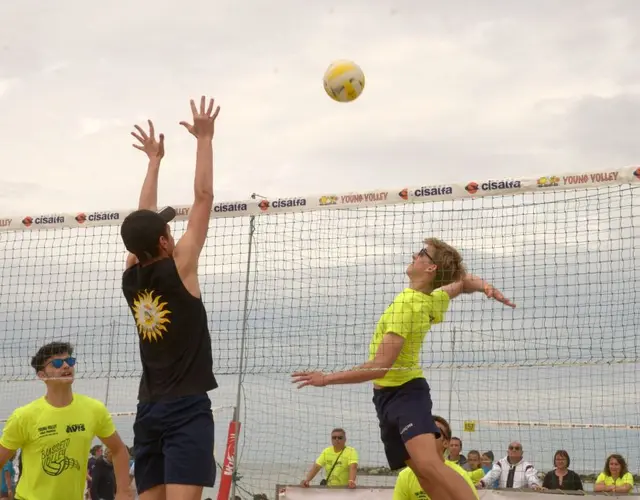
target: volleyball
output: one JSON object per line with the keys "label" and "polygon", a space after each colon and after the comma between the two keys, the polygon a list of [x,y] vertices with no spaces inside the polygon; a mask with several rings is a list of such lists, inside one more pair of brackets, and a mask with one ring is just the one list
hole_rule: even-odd
{"label": "volleyball", "polygon": [[361,68],[354,62],[347,60],[339,60],[333,62],[327,69],[324,75],[324,88],[327,94],[334,100],[340,102],[350,102],[358,98],[362,92],[365,86],[365,77]]}

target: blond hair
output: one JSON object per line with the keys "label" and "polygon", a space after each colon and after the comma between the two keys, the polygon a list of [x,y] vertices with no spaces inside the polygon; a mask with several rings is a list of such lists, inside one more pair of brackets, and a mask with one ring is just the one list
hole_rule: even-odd
{"label": "blond hair", "polygon": [[426,238],[424,243],[432,248],[429,256],[437,267],[434,278],[433,285],[436,289],[449,284],[462,280],[466,274],[466,270],[459,252],[454,248],[448,244],[436,238]]}

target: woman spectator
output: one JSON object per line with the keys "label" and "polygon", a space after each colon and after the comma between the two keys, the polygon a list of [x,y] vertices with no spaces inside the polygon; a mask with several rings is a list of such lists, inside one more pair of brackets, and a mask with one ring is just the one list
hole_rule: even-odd
{"label": "woman spectator", "polygon": [[[481,463],[482,469],[485,475],[492,470],[493,464],[495,460],[494,455],[492,451],[488,451],[483,453],[481,457]],[[498,488],[499,482],[500,481],[496,480],[493,485],[488,485],[487,488]]]}
{"label": "woman spectator", "polygon": [[580,478],[578,474],[568,468],[570,464],[570,458],[566,450],[557,450],[554,456],[554,463],[555,469],[546,473],[543,483],[543,488],[550,490],[583,491],[583,486]]}
{"label": "woman spectator", "polygon": [[611,454],[606,460],[603,472],[597,477],[594,489],[595,492],[605,492],[628,493],[633,489],[634,481],[632,474],[628,470],[627,464],[624,458],[618,454]]}

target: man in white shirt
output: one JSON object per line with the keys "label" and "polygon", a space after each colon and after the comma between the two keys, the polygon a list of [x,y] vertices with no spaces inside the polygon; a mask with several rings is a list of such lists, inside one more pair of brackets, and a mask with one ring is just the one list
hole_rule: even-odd
{"label": "man in white shirt", "polygon": [[511,442],[508,448],[507,456],[497,461],[490,470],[476,486],[478,489],[485,488],[498,480],[498,488],[512,488],[516,489],[527,488],[538,490],[542,487],[538,476],[538,472],[530,462],[523,460],[523,446],[518,442]]}

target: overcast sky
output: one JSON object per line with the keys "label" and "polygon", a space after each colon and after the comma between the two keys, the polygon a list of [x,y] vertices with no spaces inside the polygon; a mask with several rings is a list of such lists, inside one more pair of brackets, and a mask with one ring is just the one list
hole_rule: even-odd
{"label": "overcast sky", "polygon": [[[634,0],[539,0],[532,2],[501,0],[300,2],[293,0],[266,1],[194,0],[163,2],[114,0],[107,2],[25,0],[0,3],[0,214],[133,208],[145,170],[145,156],[131,147],[131,126],[151,117],[167,138],[167,156],[161,181],[161,203],[190,204],[195,142],[177,123],[189,117],[188,99],[204,94],[216,97],[222,108],[217,129],[216,193],[219,201],[245,199],[254,191],[267,196],[303,195],[325,191],[348,191],[475,179],[616,168],[637,162],[640,115],[640,71],[638,67],[640,4]],[[363,67],[367,80],[365,92],[356,103],[336,104],[324,94],[321,78],[331,60],[351,58]]]}

